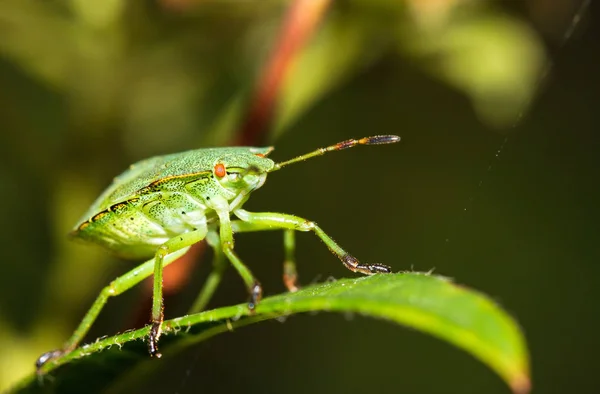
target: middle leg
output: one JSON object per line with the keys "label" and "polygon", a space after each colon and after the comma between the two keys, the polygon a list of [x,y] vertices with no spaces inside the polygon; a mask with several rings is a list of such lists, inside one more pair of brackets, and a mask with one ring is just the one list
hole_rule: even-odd
{"label": "middle leg", "polygon": [[[297,272],[295,258],[295,230],[283,228],[284,257],[283,270],[283,281],[288,291],[293,292],[297,291],[299,289],[297,283]],[[231,226],[234,233],[245,232],[251,232],[271,230],[281,230],[282,228],[263,223],[259,223],[247,222],[239,220],[231,221]]]}
{"label": "middle leg", "polygon": [[194,303],[188,312],[188,314],[198,313],[204,310],[220,283],[224,272],[227,266],[221,246],[219,235],[211,229],[206,236],[206,241],[213,250],[213,267]]}

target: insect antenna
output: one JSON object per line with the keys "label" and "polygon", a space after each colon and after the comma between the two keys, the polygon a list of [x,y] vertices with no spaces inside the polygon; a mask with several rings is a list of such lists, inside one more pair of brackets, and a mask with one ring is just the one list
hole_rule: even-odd
{"label": "insect antenna", "polygon": [[292,159],[275,164],[269,172],[277,171],[278,170],[285,166],[312,158],[317,156],[321,156],[326,153],[354,147],[358,145],[380,145],[400,142],[401,138],[395,135],[379,135],[377,136],[372,136],[359,139],[352,139],[340,142],[336,144],[321,148],[309,153],[301,155]]}

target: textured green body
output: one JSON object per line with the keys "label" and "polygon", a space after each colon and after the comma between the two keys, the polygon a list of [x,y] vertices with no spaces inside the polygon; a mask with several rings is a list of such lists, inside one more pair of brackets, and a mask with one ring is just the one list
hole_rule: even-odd
{"label": "textured green body", "polygon": [[289,291],[298,291],[296,266],[294,257],[295,231],[313,232],[349,270],[367,275],[392,272],[390,267],[380,264],[364,264],[347,252],[314,222],[301,217],[282,213],[245,211],[242,207],[252,192],[263,185],[268,174],[283,167],[334,151],[338,151],[361,145],[379,145],[400,142],[400,136],[381,135],[343,141],[281,162],[275,163],[266,157],[273,147],[237,147],[202,149],[151,158],[137,163],[115,179],[93,204],[72,232],[72,236],[102,245],[125,257],[150,259],[116,279],[103,289],[63,348],[43,353],[36,362],[38,373],[54,361],[68,354],[82,341],[110,297],[118,296],[149,276],[153,276],[153,290],[148,349],[151,356],[161,357],[157,344],[162,332],[163,314],[163,269],[184,254],[193,245],[204,240],[214,249],[213,269],[189,313],[197,313],[205,308],[221,280],[227,259],[242,278],[250,296],[248,308],[254,311],[262,296],[262,286],[234,250],[234,233],[279,230],[284,232],[285,259],[283,266],[283,281]]}
{"label": "textured green body", "polygon": [[[222,148],[201,149],[150,158],[134,164],[126,171],[114,179],[113,183],[102,193],[83,216],[71,234],[74,237],[99,244],[126,258],[145,258],[153,256],[160,245],[177,235],[204,227],[216,226],[218,217],[214,209],[213,201],[225,199],[230,205],[230,211],[240,207],[247,199],[250,193],[264,183],[267,172],[273,168],[275,162],[265,157],[272,151],[273,147],[230,147]],[[225,177],[217,177],[213,171],[218,163],[223,163],[228,173]]]}

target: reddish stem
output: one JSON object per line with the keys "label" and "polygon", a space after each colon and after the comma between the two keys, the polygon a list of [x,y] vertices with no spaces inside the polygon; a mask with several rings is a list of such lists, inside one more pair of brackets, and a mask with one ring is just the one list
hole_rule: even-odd
{"label": "reddish stem", "polygon": [[282,26],[280,35],[271,55],[264,68],[258,81],[257,87],[244,125],[240,131],[238,144],[243,145],[255,145],[261,142],[262,136],[266,131],[268,124],[272,118],[277,98],[283,83],[295,59],[308,40],[313,34],[318,23],[322,18],[331,0],[295,0],[289,8]]}

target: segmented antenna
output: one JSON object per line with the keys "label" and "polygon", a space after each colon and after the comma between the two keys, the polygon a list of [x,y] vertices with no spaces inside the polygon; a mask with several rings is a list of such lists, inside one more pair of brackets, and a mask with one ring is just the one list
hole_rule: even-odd
{"label": "segmented antenna", "polygon": [[338,143],[324,148],[320,148],[314,151],[294,158],[283,162],[277,163],[275,165],[269,172],[277,171],[278,170],[285,166],[312,158],[317,156],[321,156],[328,152],[337,151],[354,147],[358,145],[380,145],[400,142],[401,138],[395,135],[379,135],[375,136],[366,137],[359,139],[352,139],[344,141]]}

